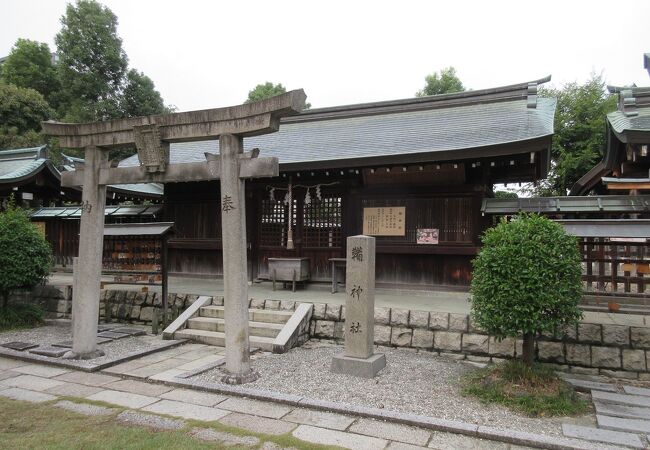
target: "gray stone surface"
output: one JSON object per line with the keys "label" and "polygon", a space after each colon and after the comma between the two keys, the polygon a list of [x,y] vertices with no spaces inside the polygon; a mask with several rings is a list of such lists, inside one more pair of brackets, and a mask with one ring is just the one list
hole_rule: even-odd
{"label": "gray stone surface", "polygon": [[91,373],[76,371],[72,371],[56,377],[56,380],[87,385],[90,386],[101,386],[120,380],[120,378],[114,376],[96,373]]}
{"label": "gray stone surface", "polygon": [[324,303],[314,303],[313,316],[314,319],[324,320],[325,318],[326,304]]}
{"label": "gray stone surface", "polygon": [[427,328],[429,324],[429,311],[423,311],[411,310],[409,318],[409,326],[416,328]]}
{"label": "gray stone surface", "polygon": [[[368,358],[373,354],[374,344],[374,315],[375,293],[375,238],[367,236],[360,235],[347,237],[346,291],[345,356],[356,358]],[[394,308],[391,312],[391,324],[396,314]],[[408,324],[408,314],[405,322]]]}
{"label": "gray stone surface", "polygon": [[412,339],[413,335],[413,329],[411,328],[394,326],[392,327],[391,340],[391,345],[399,347],[407,347],[411,346]]}
{"label": "gray stone surface", "polygon": [[335,330],[335,322],[331,321],[321,320],[316,320],[315,322],[314,335],[317,337],[333,339]]}
{"label": "gray stone surface", "polygon": [[432,435],[428,447],[433,449],[444,450],[452,449],[457,450],[509,450],[509,445],[502,442],[492,441],[464,435],[439,431],[432,432]]}
{"label": "gray stone surface", "polygon": [[68,368],[56,367],[48,365],[28,364],[26,365],[14,368],[13,371],[18,372],[25,374],[34,375],[42,377],[55,377],[72,371]]}
{"label": "gray stone surface", "polygon": [[322,411],[319,411],[308,409],[297,408],[290,412],[290,413],[283,417],[283,420],[296,423],[337,430],[345,430],[355,421],[355,417],[352,417],[340,414]]}
{"label": "gray stone surface", "polygon": [[454,332],[436,331],[434,334],[434,348],[442,350],[446,350],[461,351],[461,338],[462,334],[458,332]]}
{"label": "gray stone surface", "polygon": [[151,414],[146,414],[139,411],[124,411],[117,416],[116,420],[125,424],[142,426],[158,430],[178,430],[184,428],[186,424],[183,420],[173,419]]}
{"label": "gray stone surface", "polygon": [[220,409],[181,402],[164,399],[151,404],[141,409],[144,411],[189,419],[205,421],[214,421],[226,416],[229,412]]}
{"label": "gray stone surface", "polygon": [[407,327],[409,322],[409,310],[393,308],[391,310],[391,318],[390,322],[392,326]]}
{"label": "gray stone surface", "polygon": [[595,324],[580,323],[577,328],[577,332],[579,341],[585,343],[587,342],[592,343],[601,343],[601,325]]}
{"label": "gray stone surface", "polygon": [[281,435],[292,431],[297,425],[281,420],[266,418],[246,414],[234,413],[230,413],[218,421],[226,425],[245,429],[257,433],[276,435]]}
{"label": "gray stone surface", "polygon": [[45,391],[54,387],[64,385],[65,383],[61,381],[25,374],[19,376],[0,381],[0,385],[1,385],[26,389],[34,391]]}
{"label": "gray stone surface", "polygon": [[259,416],[277,419],[281,418],[290,412],[291,408],[280,404],[267,402],[256,400],[237,397],[233,397],[226,400],[219,404],[219,408],[230,411],[252,414]]}
{"label": "gray stone surface", "polygon": [[630,331],[631,335],[631,345],[636,348],[650,348],[650,328],[642,327],[631,327]]}
{"label": "gray stone surface", "polygon": [[40,392],[37,392],[25,389],[13,387],[9,388],[3,389],[0,388],[0,396],[8,398],[15,400],[24,401],[32,403],[41,403],[54,400],[58,397],[53,395]]}
{"label": "gray stone surface", "polygon": [[259,445],[260,441],[257,437],[251,436],[239,436],[234,434],[221,431],[211,428],[195,428],[187,434],[197,439],[210,442],[218,442],[228,447],[246,446],[249,447]]}
{"label": "gray stone surface", "polygon": [[430,317],[429,327],[434,330],[447,330],[449,327],[449,313],[431,312]]}
{"label": "gray stone surface", "polygon": [[51,357],[57,358],[62,356],[69,350],[66,348],[57,347],[51,346],[42,346],[37,348],[29,350],[29,353],[33,353],[33,354]]}
{"label": "gray stone surface", "polygon": [[515,339],[511,338],[506,338],[499,340],[493,337],[489,337],[489,354],[497,356],[513,356],[515,348]]}
{"label": "gray stone surface", "polygon": [[564,346],[562,342],[558,342],[538,341],[538,356],[539,360],[547,362],[552,362],[561,363],[565,362],[564,353]]}
{"label": "gray stone surface", "polygon": [[602,403],[597,400],[594,404],[597,413],[614,417],[629,418],[634,418],[650,420],[650,408],[621,405],[610,403]]}
{"label": "gray stone surface", "polygon": [[605,429],[629,432],[633,432],[650,433],[650,420],[614,417],[598,414],[596,416],[598,425],[600,428]]}
{"label": "gray stone surface", "polygon": [[160,397],[164,399],[179,401],[204,406],[214,406],[222,402],[227,399],[227,397],[219,394],[205,392],[185,389],[174,389],[174,390],[161,394]]}
{"label": "gray stone surface", "polygon": [[105,332],[98,333],[97,336],[101,338],[114,339],[112,340],[119,339],[129,337],[129,334],[122,333],[118,333],[114,331],[103,331]]}
{"label": "gray stone surface", "polygon": [[432,348],[433,346],[434,332],[430,330],[426,329],[414,329],[413,332],[412,341],[411,345],[416,348]]}
{"label": "gray stone surface", "polygon": [[66,383],[49,389],[48,388],[45,392],[56,395],[62,396],[66,396],[77,397],[82,398],[87,397],[103,390],[102,388],[96,387],[73,383]]}
{"label": "gray stone surface", "polygon": [[117,333],[121,333],[133,336],[137,336],[144,335],[147,333],[142,329],[138,328],[124,327],[120,327],[122,328],[117,328],[110,330]]}
{"label": "gray stone surface", "polygon": [[320,428],[307,425],[301,425],[291,434],[299,439],[317,444],[324,445],[337,446],[354,450],[381,450],[385,448],[388,442],[386,440],[367,436]]}
{"label": "gray stone surface", "polygon": [[603,369],[601,368],[599,371],[600,375],[607,377],[623,379],[630,380],[637,380],[637,373],[628,371],[619,370]]}
{"label": "gray stone surface", "polygon": [[623,389],[626,394],[645,396],[646,396],[650,397],[650,389],[646,388],[631,386],[625,385],[627,386],[623,386]]}
{"label": "gray stone surface", "polygon": [[621,364],[620,349],[612,347],[607,347],[593,346],[591,350],[592,352],[592,366],[596,367],[611,368],[620,368]]}
{"label": "gray stone surface", "polygon": [[326,320],[335,321],[339,321],[341,318],[341,305],[339,305],[327,304],[326,308],[325,317]]}
{"label": "gray stone surface", "polygon": [[376,308],[375,307],[374,318],[376,324],[385,325],[389,325],[390,321],[391,309],[386,307],[380,307]]}
{"label": "gray stone surface", "polygon": [[569,377],[567,376],[562,378],[579,390],[585,391],[596,390],[604,391],[609,392],[617,392],[616,386],[610,383],[605,383]]}
{"label": "gray stone surface", "polygon": [[592,400],[598,400],[603,402],[634,406],[650,407],[650,397],[640,396],[635,395],[621,394],[598,391],[592,391]]}
{"label": "gray stone surface", "polygon": [[591,364],[591,351],[589,345],[578,344],[574,344],[566,343],[566,362],[570,364],[576,364],[583,365],[587,366]]}
{"label": "gray stone surface", "polygon": [[622,349],[622,366],[624,370],[633,371],[646,371],[646,361],[645,350]]}
{"label": "gray stone surface", "polygon": [[425,446],[429,440],[430,432],[423,429],[387,422],[361,418],[350,427],[348,431],[355,433],[416,445]]}
{"label": "gray stone surface", "polygon": [[143,395],[112,390],[103,390],[86,398],[92,400],[101,401],[129,408],[133,408],[135,409],[144,407],[160,400],[157,398]]}
{"label": "gray stone surface", "polygon": [[462,347],[464,351],[475,353],[488,353],[488,335],[472,334],[464,334],[462,340]]}
{"label": "gray stone surface", "polygon": [[459,331],[464,332],[468,331],[468,314],[457,314],[451,313],[449,316],[449,330],[454,331]]}
{"label": "gray stone surface", "polygon": [[63,409],[81,414],[88,416],[93,416],[110,415],[118,411],[116,409],[110,408],[84,403],[78,403],[64,400],[58,402],[54,404],[55,407]]}
{"label": "gray stone surface", "polygon": [[375,325],[374,328],[375,339],[375,343],[379,345],[390,345],[391,339],[392,327],[384,325]]}
{"label": "gray stone surface", "polygon": [[604,344],[619,346],[626,346],[630,344],[630,326],[622,325],[602,324],[602,336]]}
{"label": "gray stone surface", "polygon": [[23,342],[15,341],[11,341],[13,342],[3,343],[5,344],[0,344],[0,346],[11,349],[19,351],[23,351],[37,347],[38,347],[38,344]]}
{"label": "gray stone surface", "polygon": [[124,380],[117,381],[104,386],[106,388],[125,392],[129,392],[154,397],[158,397],[174,388],[165,385],[148,383],[141,381],[126,379]]}
{"label": "gray stone surface", "polygon": [[340,354],[333,357],[331,363],[330,372],[338,374],[343,374],[365,378],[372,378],[376,376],[378,372],[386,366],[386,359],[384,354],[380,353],[376,353],[368,358],[359,358],[349,357],[344,354]]}

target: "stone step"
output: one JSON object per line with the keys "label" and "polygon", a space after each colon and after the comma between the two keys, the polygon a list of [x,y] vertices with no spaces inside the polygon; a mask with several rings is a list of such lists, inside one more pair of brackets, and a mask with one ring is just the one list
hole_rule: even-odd
{"label": "stone step", "polygon": [[623,405],[637,406],[646,407],[650,407],[650,399],[649,397],[633,395],[612,393],[595,390],[591,392],[592,399],[607,403],[613,403]]}
{"label": "stone step", "polygon": [[[190,339],[196,342],[216,346],[225,346],[225,334],[221,332],[217,332],[194,329],[184,329],[178,331],[174,334],[175,339]],[[271,352],[273,349],[274,338],[257,336],[250,336],[250,346],[259,348],[265,351]]]}
{"label": "stone step", "polygon": [[[220,318],[202,317],[197,317],[187,320],[187,329],[194,329],[225,333],[225,320]],[[282,329],[284,325],[279,323],[257,322],[251,321],[249,324],[249,332],[251,336],[257,336],[275,338]]]}
{"label": "stone step", "polygon": [[650,396],[650,389],[646,388],[637,387],[631,386],[624,386],[623,388],[625,392],[625,393],[633,395],[648,396]]}
{"label": "stone step", "polygon": [[604,391],[609,392],[617,392],[616,386],[610,383],[606,383],[586,380],[582,379],[578,379],[566,376],[562,378],[576,389],[576,390],[584,392],[589,392],[592,390]]}
{"label": "stone step", "polygon": [[576,438],[585,440],[626,446],[634,448],[644,448],[642,443],[637,434],[621,432],[567,424],[562,424],[563,434],[568,437]]}
{"label": "stone step", "polygon": [[647,408],[635,406],[631,406],[594,402],[595,410],[599,414],[616,417],[643,419],[650,420],[650,408]]}
{"label": "stone step", "polygon": [[[249,320],[257,322],[278,323],[282,324],[287,322],[291,317],[294,311],[273,310],[249,309]],[[206,306],[201,308],[198,316],[202,317],[217,318],[224,319],[224,306]]]}
{"label": "stone step", "polygon": [[598,426],[603,429],[607,429],[619,431],[643,433],[650,433],[650,420],[626,418],[620,418],[597,414],[597,418]]}

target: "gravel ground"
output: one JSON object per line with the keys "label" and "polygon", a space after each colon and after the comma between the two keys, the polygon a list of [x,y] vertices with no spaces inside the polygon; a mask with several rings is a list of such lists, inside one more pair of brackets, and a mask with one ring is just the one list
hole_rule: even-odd
{"label": "gravel ground", "polygon": [[[68,363],[80,367],[90,367],[123,358],[131,353],[140,352],[168,344],[169,341],[163,341],[160,336],[148,335],[124,338],[101,344],[97,347],[105,352],[104,356],[90,360],[67,360]],[[0,344],[15,341],[34,343],[44,346],[72,339],[70,324],[57,324],[33,328],[3,332],[0,332]],[[121,325],[126,327],[135,328],[139,328],[133,325]],[[54,360],[61,360],[61,358],[50,358]]]}
{"label": "gravel ground", "polygon": [[[561,435],[561,422],[568,422],[587,425],[595,423],[590,415],[578,418],[532,418],[516,413],[497,405],[486,405],[470,397],[463,397],[460,393],[460,378],[471,371],[476,370],[476,366],[466,362],[453,360],[426,352],[416,353],[408,350],[387,348],[380,350],[386,353],[387,366],[372,380],[330,373],[329,369],[332,357],[344,350],[341,346],[311,341],[301,348],[296,348],[284,354],[265,354],[254,359],[253,366],[261,375],[259,380],[245,386],[270,391],[276,391],[318,399],[360,405],[497,427],[553,435]],[[222,373],[220,369],[214,369],[193,378],[218,384]]]}

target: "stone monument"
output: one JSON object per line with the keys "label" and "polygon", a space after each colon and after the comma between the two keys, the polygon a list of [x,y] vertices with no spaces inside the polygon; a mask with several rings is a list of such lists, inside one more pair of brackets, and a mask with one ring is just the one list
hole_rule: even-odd
{"label": "stone monument", "polygon": [[[99,300],[106,185],[137,183],[220,180],[221,188],[222,234],[225,300],[226,370],[225,382],[235,384],[248,382],[257,378],[257,374],[251,369],[248,321],[248,287],[247,280],[244,179],[279,176],[279,158],[260,157],[257,149],[243,152],[243,137],[278,131],[282,117],[298,113],[304,106],[306,95],[301,89],[257,102],[224,108],[79,124],[42,122],[44,134],[58,137],[62,148],[85,149],[85,164],[83,168],[61,174],[62,186],[83,186],[79,253],[73,296],[73,346],[67,357],[78,359],[90,359],[101,355],[96,340],[99,311]],[[218,139],[219,155],[206,154],[206,162],[170,163],[169,143]],[[140,167],[115,167],[107,158],[110,149],[133,145],[137,148]]]}
{"label": "stone monument", "polygon": [[343,353],[335,356],[332,360],[331,369],[333,373],[345,374],[367,378],[373,378],[386,364],[385,354],[374,353],[374,306],[375,284],[375,237],[359,235],[347,237],[346,290],[345,342],[345,349]]}

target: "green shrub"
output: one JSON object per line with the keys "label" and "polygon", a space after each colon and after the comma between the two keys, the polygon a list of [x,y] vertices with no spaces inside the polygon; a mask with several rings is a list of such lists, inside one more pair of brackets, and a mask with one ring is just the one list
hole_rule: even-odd
{"label": "green shrub", "polygon": [[524,336],[523,360],[529,365],[534,361],[534,340],[539,333],[546,332],[552,333],[565,326],[576,323],[582,316],[578,306],[582,293],[581,278],[581,259],[576,238],[567,234],[561,225],[535,214],[520,214],[508,222],[503,220],[495,227],[487,230],[482,237],[483,247],[478,256],[473,262],[474,268],[471,289],[472,318],[479,326],[498,338]]}
{"label": "green shrub", "polygon": [[31,327],[43,323],[43,311],[40,306],[33,304],[18,304],[14,305],[9,305],[3,308],[0,308],[0,330],[5,330],[24,327]]}
{"label": "green shrub", "polygon": [[10,202],[5,212],[0,213],[0,295],[3,309],[7,309],[9,294],[18,289],[29,289],[41,282],[48,276],[53,260],[50,246],[41,233],[30,222],[27,213]]}

